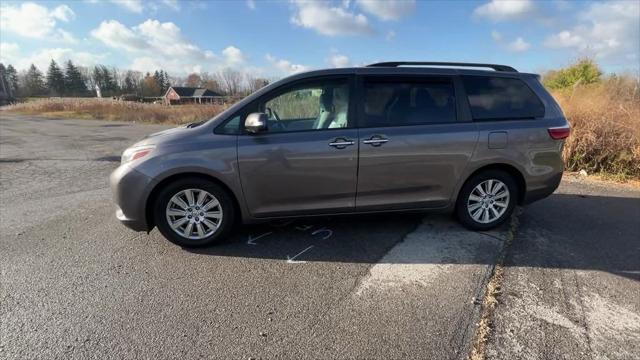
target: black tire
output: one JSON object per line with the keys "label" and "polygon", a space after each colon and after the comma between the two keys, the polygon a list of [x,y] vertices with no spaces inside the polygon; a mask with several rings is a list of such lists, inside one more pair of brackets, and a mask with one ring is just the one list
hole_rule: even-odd
{"label": "black tire", "polygon": [[[156,199],[154,206],[154,218],[157,226],[162,235],[170,241],[178,245],[185,247],[203,247],[218,243],[226,239],[234,224],[236,211],[233,200],[225,190],[213,182],[198,178],[186,178],[175,181],[169,184],[161,190]],[[218,201],[223,215],[216,230],[210,235],[201,239],[190,239],[179,234],[169,225],[166,214],[167,206],[172,197],[182,191],[188,189],[199,189],[204,190],[215,197]]]}
{"label": "black tire", "polygon": [[[497,227],[509,219],[516,205],[519,194],[519,188],[513,176],[506,172],[499,170],[485,170],[473,176],[466,181],[459,193],[455,209],[456,216],[461,224],[465,227],[471,230],[484,231]],[[489,222],[484,223],[473,218],[468,209],[469,198],[471,194],[478,185],[483,183],[488,180],[497,180],[503,183],[506,187],[509,193],[509,198],[506,209],[499,217]]]}

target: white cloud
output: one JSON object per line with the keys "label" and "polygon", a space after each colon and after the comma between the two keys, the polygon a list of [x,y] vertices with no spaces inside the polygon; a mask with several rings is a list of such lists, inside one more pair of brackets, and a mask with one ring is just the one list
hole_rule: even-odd
{"label": "white cloud", "polygon": [[0,42],[0,63],[4,63],[6,67],[6,65],[14,62],[18,59],[20,54],[20,49],[17,43],[12,43]]}
{"label": "white cloud", "polygon": [[523,52],[528,50],[531,48],[531,44],[525,41],[523,37],[518,37],[514,40],[510,42],[504,38],[503,34],[496,30],[492,30],[491,35],[492,39],[499,45],[509,51],[514,52]]}
{"label": "white cloud", "polygon": [[269,63],[279,71],[286,74],[293,74],[310,70],[311,68],[308,66],[299,64],[295,64],[287,60],[283,59],[279,59],[269,54],[268,53],[265,57]]}
{"label": "white cloud", "polygon": [[75,13],[68,6],[63,4],[55,8],[50,12],[50,16],[64,22],[67,22],[71,20],[75,19]]}
{"label": "white cloud", "polygon": [[522,52],[528,50],[531,46],[531,44],[527,43],[522,37],[518,37],[517,39],[507,44],[507,49],[513,52]]}
{"label": "white cloud", "polygon": [[546,38],[544,45],[550,48],[561,48],[577,50],[585,55],[592,55],[599,59],[620,61],[624,58],[637,58],[640,53],[640,3],[636,1],[617,1],[615,2],[594,3],[578,15],[578,25],[551,35]]}
{"label": "white cloud", "polygon": [[244,64],[246,60],[245,56],[239,48],[233,46],[229,46],[223,50],[222,53],[224,57],[225,61],[228,66],[233,66],[240,65]]}
{"label": "white cloud", "polygon": [[149,45],[142,37],[116,20],[108,20],[102,22],[99,27],[91,31],[91,35],[95,38],[101,41],[106,45],[113,48],[134,52],[148,49]]}
{"label": "white cloud", "polygon": [[347,67],[350,63],[350,59],[346,56],[341,54],[333,54],[329,59],[329,63],[335,68]]}
{"label": "white cloud", "polygon": [[510,20],[520,18],[528,14],[530,14],[536,9],[532,0],[492,0],[491,1],[480,6],[474,10],[474,15],[480,17],[485,17],[495,21]]}
{"label": "white cloud", "polygon": [[416,4],[416,0],[356,0],[357,5],[367,12],[385,21],[394,20],[398,20],[415,12]]}
{"label": "white cloud", "polygon": [[138,13],[142,13],[144,9],[144,6],[142,0],[111,0],[111,2],[131,12]]}
{"label": "white cloud", "polygon": [[255,0],[246,0],[246,4],[249,9],[254,10],[256,9],[256,5]]}
{"label": "white cloud", "polygon": [[238,48],[231,45],[226,47],[217,56],[213,51],[201,48],[184,37],[180,28],[172,22],[162,22],[153,19],[149,19],[136,26],[127,27],[116,20],[103,21],[97,28],[91,31],[91,35],[109,47],[123,51],[133,56],[130,68],[140,71],[151,71],[157,69],[163,69],[174,74],[182,74],[206,71],[212,72],[224,67],[240,68],[246,66],[246,55]]}
{"label": "white cloud", "polygon": [[389,41],[393,40],[395,38],[396,34],[397,33],[393,30],[390,30],[386,33],[385,38],[388,42]]}
{"label": "white cloud", "polygon": [[58,21],[67,22],[71,20],[75,17],[75,13],[66,5],[61,5],[51,10],[44,6],[30,2],[25,2],[19,6],[5,5],[0,6],[0,30],[5,31],[12,32],[21,36],[30,38],[71,43],[76,42],[75,38],[69,33],[57,27]]}
{"label": "white cloud", "polygon": [[333,36],[344,35],[360,35],[373,33],[373,29],[365,15],[354,13],[343,7],[332,7],[330,3],[318,1],[306,1],[298,0],[294,2],[296,10],[290,21],[295,25],[314,30],[323,35]]}
{"label": "white cloud", "polygon": [[567,30],[548,36],[544,43],[547,47],[554,48],[579,47],[585,43],[585,39],[578,35]]}
{"label": "white cloud", "polygon": [[175,11],[179,11],[180,10],[180,6],[178,0],[162,0],[162,3],[168,7]]}
{"label": "white cloud", "polygon": [[94,54],[86,52],[74,50],[70,48],[45,48],[28,55],[22,54],[18,45],[10,43],[0,43],[0,62],[7,64],[11,64],[18,69],[22,70],[26,69],[33,64],[45,73],[52,59],[56,61],[61,68],[68,60],[72,60],[76,65],[85,66],[92,66],[104,60],[108,54]]}

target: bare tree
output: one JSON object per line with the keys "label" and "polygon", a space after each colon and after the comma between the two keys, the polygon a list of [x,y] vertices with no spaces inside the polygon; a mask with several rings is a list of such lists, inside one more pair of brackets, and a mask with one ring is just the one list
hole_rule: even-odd
{"label": "bare tree", "polygon": [[206,73],[208,72],[204,72],[201,74],[202,86],[208,89],[217,93],[222,93],[223,91],[217,78],[214,74]]}
{"label": "bare tree", "polygon": [[250,94],[269,84],[269,82],[267,79],[258,77],[255,76],[250,74],[246,74],[245,76],[246,80],[247,90],[246,88],[248,94]]}
{"label": "bare tree", "polygon": [[236,96],[240,91],[242,79],[242,74],[238,71],[230,68],[226,68],[218,73],[218,76],[220,84],[227,95]]}
{"label": "bare tree", "polygon": [[202,80],[201,76],[196,73],[192,73],[187,76],[185,83],[186,86],[191,87],[197,87],[201,86]]}

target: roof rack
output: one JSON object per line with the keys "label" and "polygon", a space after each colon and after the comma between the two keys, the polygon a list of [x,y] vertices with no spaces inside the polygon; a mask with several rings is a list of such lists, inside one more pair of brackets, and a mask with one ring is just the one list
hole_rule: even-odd
{"label": "roof rack", "polygon": [[441,66],[469,67],[491,68],[496,71],[507,72],[519,72],[512,67],[504,65],[493,64],[471,63],[444,62],[426,62],[404,61],[401,62],[381,62],[368,65],[366,67],[397,67],[405,65],[412,65]]}

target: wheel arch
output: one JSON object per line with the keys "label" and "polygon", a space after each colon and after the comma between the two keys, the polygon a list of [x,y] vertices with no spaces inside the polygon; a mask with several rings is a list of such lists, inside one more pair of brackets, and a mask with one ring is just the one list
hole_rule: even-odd
{"label": "wheel arch", "polygon": [[503,171],[507,173],[513,177],[518,187],[518,196],[517,203],[520,205],[524,203],[525,196],[526,190],[526,182],[524,177],[521,171],[516,167],[510,164],[504,163],[493,163],[491,164],[483,165],[467,175],[463,182],[459,186],[456,193],[455,201],[457,201],[460,191],[469,179],[482,172],[490,170],[498,170]]}
{"label": "wheel arch", "polygon": [[196,178],[212,182],[219,186],[227,192],[231,198],[234,204],[234,210],[237,216],[236,219],[240,219],[241,213],[240,203],[236,195],[229,186],[219,179],[209,174],[202,173],[200,172],[190,171],[170,175],[164,178],[153,187],[145,203],[145,219],[147,223],[148,231],[151,231],[156,225],[155,223],[153,207],[161,190],[170,184],[178,180],[188,178]]}

